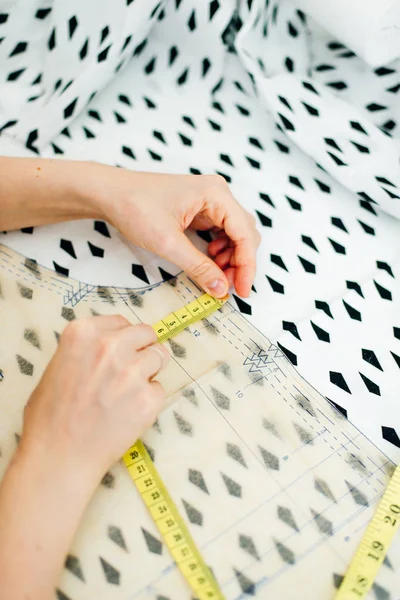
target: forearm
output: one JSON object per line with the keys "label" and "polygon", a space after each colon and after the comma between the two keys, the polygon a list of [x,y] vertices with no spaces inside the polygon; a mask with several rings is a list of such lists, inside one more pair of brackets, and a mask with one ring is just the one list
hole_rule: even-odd
{"label": "forearm", "polygon": [[95,163],[45,159],[0,157],[0,230],[6,231],[25,227],[49,224],[69,220],[87,218],[95,218],[101,216],[94,200],[96,193],[94,189],[96,178],[96,170],[103,168]]}
{"label": "forearm", "polygon": [[96,482],[84,478],[78,469],[64,468],[64,462],[50,453],[33,455],[19,449],[10,465],[0,488],[0,581],[1,597],[16,600],[53,600],[54,593],[69,546],[83,512],[92,494]]}

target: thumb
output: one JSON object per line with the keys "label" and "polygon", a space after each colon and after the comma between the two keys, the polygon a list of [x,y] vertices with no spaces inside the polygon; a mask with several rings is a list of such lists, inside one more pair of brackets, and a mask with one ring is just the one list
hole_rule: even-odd
{"label": "thumb", "polygon": [[173,250],[165,258],[173,262],[185,271],[187,275],[193,279],[198,285],[211,295],[220,298],[224,297],[228,292],[229,286],[227,278],[223,272],[213,261],[194,246],[184,233],[179,233],[176,239],[176,243]]}

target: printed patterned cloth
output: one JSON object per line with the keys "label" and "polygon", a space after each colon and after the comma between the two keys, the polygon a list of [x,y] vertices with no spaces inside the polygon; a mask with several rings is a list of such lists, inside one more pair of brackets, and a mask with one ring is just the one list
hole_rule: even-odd
{"label": "printed patterned cloth", "polygon": [[[170,405],[143,439],[154,462],[228,600],[237,600],[248,597],[311,600],[331,599],[393,469],[393,463],[299,376],[276,345],[263,336],[230,304],[168,342],[173,359],[160,379],[169,393]],[[125,289],[88,286],[56,275],[0,245],[0,365],[1,469],[5,468],[18,442],[24,404],[56,347],[60,333],[69,321],[89,315],[119,312],[134,322],[154,322],[198,296],[198,289],[183,276],[139,294]],[[70,553],[57,592],[58,600],[120,599],[189,600],[191,596],[125,468],[118,463],[105,476],[84,517]],[[397,536],[371,593],[371,598],[396,600],[400,584],[400,540]]]}

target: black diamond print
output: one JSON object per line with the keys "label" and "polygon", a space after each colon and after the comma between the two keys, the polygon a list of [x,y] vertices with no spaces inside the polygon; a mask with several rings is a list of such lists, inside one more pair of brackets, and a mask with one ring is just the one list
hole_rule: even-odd
{"label": "black diamond print", "polygon": [[232,294],[241,313],[243,314],[250,315],[252,314],[252,310],[251,306],[242,299],[238,297],[234,294]]}
{"label": "black diamond print", "polygon": [[382,437],[387,441],[400,448],[400,439],[395,429],[391,427],[382,426],[381,431],[382,429]]}
{"label": "black diamond print", "polygon": [[245,156],[247,157],[245,157],[249,163],[251,167],[259,170],[261,167],[261,166],[260,162],[250,157]]}
{"label": "black diamond print", "polygon": [[104,250],[88,241],[88,243],[87,241],[91,254],[95,257],[99,257],[103,258],[104,256]]}
{"label": "black diamond print", "polygon": [[75,576],[83,581],[85,581],[83,574],[83,573],[79,559],[75,556],[68,554],[65,561],[65,568],[75,575]]}
{"label": "black diamond print", "polygon": [[323,311],[326,314],[331,318],[333,319],[334,318],[332,314],[328,303],[323,301],[316,300],[315,303],[316,308]]}
{"label": "black diamond print", "polygon": [[318,250],[313,241],[309,236],[302,235],[301,237],[303,242],[311,248],[318,252]]}
{"label": "black diamond print", "polygon": [[351,142],[357,149],[360,153],[364,153],[369,154],[370,152],[369,148],[365,146],[351,140],[350,140]]}
{"label": "black diamond print", "polygon": [[310,273],[315,274],[316,272],[316,268],[314,264],[309,261],[305,259],[300,256],[298,256],[299,259],[304,269],[307,273]]}
{"label": "black diamond print", "polygon": [[278,115],[280,118],[285,129],[288,130],[294,131],[295,129],[293,125],[285,116],[280,113],[278,113]]}
{"label": "black diamond print", "polygon": [[60,242],[60,247],[72,257],[75,259],[77,258],[72,242],[69,240],[61,239]]}
{"label": "black diamond print", "polygon": [[330,194],[331,190],[331,189],[328,185],[323,182],[319,181],[318,179],[314,179],[314,180],[317,184],[319,188],[322,192]]}
{"label": "black diamond print", "polygon": [[301,338],[298,332],[297,325],[296,327],[295,323],[286,321],[282,321],[282,326],[283,330],[288,331],[295,337],[299,340],[301,341]]}
{"label": "black diamond print", "polygon": [[353,129],[362,133],[366,135],[368,135],[367,131],[364,128],[359,122],[355,121],[350,121],[350,124]]}
{"label": "black diamond print", "polygon": [[76,106],[77,100],[77,98],[76,97],[64,110],[64,118],[66,119],[72,116]]}
{"label": "black diamond print", "polygon": [[328,82],[326,85],[335,89],[340,90],[347,89],[347,84],[343,81],[336,81],[332,82]]}
{"label": "black diamond print", "polygon": [[332,246],[336,253],[345,255],[346,254],[346,250],[345,247],[330,238],[328,238]]}
{"label": "black diamond print", "polygon": [[360,312],[347,303],[346,301],[342,299],[343,304],[347,312],[351,319],[359,321],[362,321],[362,317]]}
{"label": "black diamond print", "polygon": [[286,68],[289,72],[293,72],[294,70],[294,62],[292,58],[288,57],[285,58],[285,63],[284,63]]}
{"label": "black diamond print", "polygon": [[341,152],[343,152],[341,148],[338,145],[334,139],[330,138],[324,138],[325,141],[328,145]]}
{"label": "black diamond print", "polygon": [[302,102],[303,105],[311,116],[319,116],[319,111],[314,107],[304,102]]}
{"label": "black diamond print", "polygon": [[[51,11],[53,9],[49,8],[41,8],[43,9],[38,9],[35,15],[36,18],[42,20],[46,18]],[[2,15],[0,15],[0,23],[5,22],[1,20]],[[7,17],[9,15],[3,15]]]}
{"label": "black diamond print", "polygon": [[355,282],[350,281],[346,281],[347,290],[348,289],[353,290],[357,292],[360,296],[364,298],[364,296],[362,292],[362,290],[359,284]]}
{"label": "black diamond print", "polygon": [[283,153],[288,154],[289,152],[290,151],[288,146],[284,144],[277,140],[273,140],[276,145],[277,146],[279,151]]}
{"label": "black diamond print", "polygon": [[65,268],[60,265],[58,265],[54,260],[53,263],[54,268],[57,273],[58,274],[64,277],[68,277],[69,275],[69,269]]}
{"label": "black diamond print", "polygon": [[132,263],[132,274],[144,282],[148,284],[150,283],[144,268],[142,265]]}
{"label": "black diamond print", "polygon": [[277,255],[271,254],[270,257],[271,262],[276,265],[282,268],[288,272],[288,270],[286,266],[281,257]]}
{"label": "black diamond print", "polygon": [[395,338],[400,339],[400,327],[393,327],[393,334]]}
{"label": "black diamond print", "polygon": [[291,198],[287,196],[285,196],[285,197],[288,201],[290,205],[293,210],[302,211],[302,207],[300,203]]}
{"label": "black diamond print", "polygon": [[393,277],[394,277],[393,271],[388,263],[382,261],[378,261],[376,262],[378,270],[379,269],[384,270],[390,275]]}
{"label": "black diamond print", "polygon": [[373,103],[368,104],[366,107],[370,112],[375,112],[384,110],[388,108],[387,106],[382,105],[373,102]]}
{"label": "black diamond print", "polygon": [[272,227],[272,220],[268,217],[266,216],[262,213],[256,210],[257,215],[262,225],[266,227]]}
{"label": "black diamond print", "polygon": [[24,339],[33,346],[40,350],[41,350],[41,346],[39,337],[37,333],[34,329],[26,328],[24,331]]}
{"label": "black diamond print", "polygon": [[320,95],[319,94],[315,88],[310,82],[304,81],[302,83],[303,87],[309,91],[310,91],[316,94],[316,95]]}
{"label": "black diamond print", "polygon": [[76,16],[74,16],[69,19],[68,24],[69,34],[69,38],[71,39],[78,25],[78,22]]}
{"label": "black diamond print", "polygon": [[370,226],[366,224],[359,220],[358,221],[358,222],[361,226],[365,232],[366,233],[371,235],[375,235],[375,230]]}
{"label": "black diamond print", "polygon": [[262,150],[264,149],[262,145],[258,139],[254,137],[249,137],[249,143],[254,146]]}
{"label": "black diamond print", "polygon": [[103,50],[103,51],[98,54],[97,59],[98,62],[102,62],[106,60],[107,58],[108,53],[111,47],[111,43],[110,45]]}
{"label": "black diamond print", "polygon": [[347,413],[346,409],[345,409],[328,398],[326,396],[326,398],[329,402],[335,409],[341,415],[347,419]]}
{"label": "black diamond print", "polygon": [[303,190],[304,190],[304,188],[300,180],[296,176],[290,175],[289,178],[289,182],[299,188]]}
{"label": "black diamond print", "polygon": [[364,382],[369,392],[375,395],[381,396],[380,395],[380,389],[378,385],[372,381],[370,379],[360,372],[359,373],[359,374]]}
{"label": "black diamond print", "polygon": [[292,364],[295,366],[298,364],[297,357],[295,354],[278,342],[277,344],[280,349],[291,363]]}
{"label": "black diamond print", "polygon": [[74,310],[71,308],[70,308],[63,306],[61,310],[61,317],[70,322],[76,319],[76,316]]}
{"label": "black diamond print", "polygon": [[266,275],[267,278],[271,286],[272,290],[276,293],[284,294],[284,286],[270,277]]}
{"label": "black diamond print", "polygon": [[56,44],[56,41],[55,28],[53,28],[49,38],[48,41],[48,47],[50,51],[53,50]]}
{"label": "black diamond print", "polygon": [[349,388],[342,374],[339,372],[330,371],[329,374],[331,383],[335,385],[340,388],[346,392],[350,394],[352,393]]}
{"label": "black diamond print", "polygon": [[259,192],[259,195],[262,200],[266,202],[270,205],[275,208],[275,206],[272,201],[269,195],[262,192]]}
{"label": "black diamond print", "polygon": [[96,231],[105,237],[110,238],[111,238],[111,236],[108,228],[106,223],[103,221],[97,221],[97,219],[94,223],[94,227],[95,231]]}
{"label": "black diamond print", "polygon": [[338,166],[347,166],[347,164],[338,157],[332,153],[331,152],[327,152],[327,153],[334,161]]}
{"label": "black diamond print", "polygon": [[279,95],[278,97],[281,103],[285,105],[289,110],[293,112],[293,110],[286,98],[283,97]]}
{"label": "black diamond print", "polygon": [[384,371],[383,370],[373,350],[366,349],[362,349],[362,356],[363,360],[364,360],[373,366],[382,371]]}
{"label": "black diamond print", "polygon": [[22,41],[17,44],[9,55],[9,57],[11,57],[22,53],[25,52],[28,46],[28,43],[26,42],[22,42]]}
{"label": "black diamond print", "polygon": [[338,217],[331,217],[331,221],[332,225],[333,225],[346,232],[347,234],[348,232],[342,220]]}
{"label": "black diamond print", "polygon": [[120,585],[120,572],[109,563],[101,557],[99,557],[104,574],[106,579],[108,583],[115,585]]}
{"label": "black diamond print", "polygon": [[397,93],[400,89],[400,83],[392,87],[387,89],[387,91],[393,93]]}
{"label": "black diamond print", "polygon": [[316,335],[319,340],[325,342],[330,343],[330,337],[329,333],[324,330],[310,320],[311,325]]}
{"label": "black diamond print", "polygon": [[149,149],[148,150],[148,151],[152,159],[156,161],[162,161],[162,156],[153,151]]}
{"label": "black diamond print", "polygon": [[374,283],[377,290],[382,299],[389,300],[391,301],[392,300],[392,296],[391,292],[379,284],[374,280]]}
{"label": "black diamond print", "polygon": [[400,368],[400,356],[399,356],[392,351],[391,350],[391,354],[396,363],[399,368]]}

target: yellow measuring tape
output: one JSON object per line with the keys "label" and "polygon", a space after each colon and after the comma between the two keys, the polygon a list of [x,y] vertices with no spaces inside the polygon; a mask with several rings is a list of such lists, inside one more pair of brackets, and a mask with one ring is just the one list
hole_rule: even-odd
{"label": "yellow measuring tape", "polygon": [[387,552],[400,525],[400,465],[395,471],[371,521],[368,526],[342,582],[340,587],[335,596],[335,600],[360,600],[366,597],[374,582]]}
{"label": "yellow measuring tape", "polygon": [[[185,523],[162,481],[145,447],[141,441],[137,441],[123,456],[124,462],[161,535],[183,576],[198,600],[225,600],[223,595],[211,572],[205,563]],[[180,332],[192,324],[208,316],[222,306],[228,298],[217,300],[206,293],[202,296],[153,325],[159,342],[163,342]]]}
{"label": "yellow measuring tape", "polygon": [[[209,569],[205,563],[185,523],[162,481],[142,441],[137,441],[125,454],[123,459],[138,490],[150,512],[161,535],[182,574],[198,600],[224,600],[223,594]],[[395,471],[335,596],[335,600],[360,600],[366,597],[374,582],[390,545],[400,525],[400,465]],[[206,293],[153,325],[159,342],[163,342],[219,309],[228,299],[217,300]]]}

